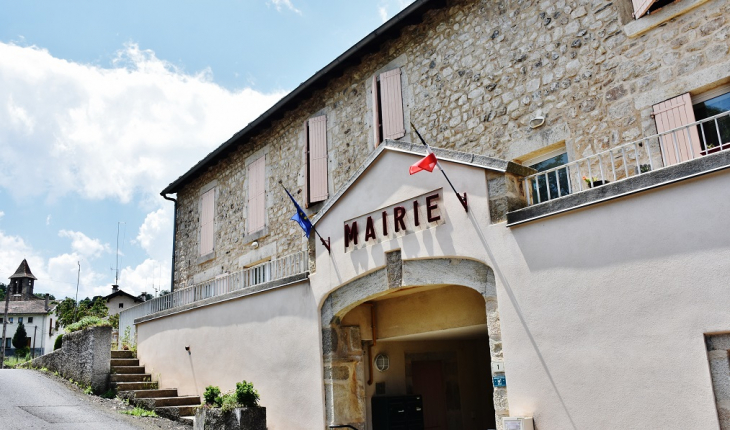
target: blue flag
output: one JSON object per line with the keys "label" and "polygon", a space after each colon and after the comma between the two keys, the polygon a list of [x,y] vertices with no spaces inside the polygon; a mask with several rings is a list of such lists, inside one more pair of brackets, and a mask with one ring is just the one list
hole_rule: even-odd
{"label": "blue flag", "polygon": [[309,238],[310,233],[313,227],[308,217],[307,216],[286,188],[284,188],[287,194],[290,198],[296,209],[297,213],[290,218],[292,220],[298,223],[304,231],[307,238]]}

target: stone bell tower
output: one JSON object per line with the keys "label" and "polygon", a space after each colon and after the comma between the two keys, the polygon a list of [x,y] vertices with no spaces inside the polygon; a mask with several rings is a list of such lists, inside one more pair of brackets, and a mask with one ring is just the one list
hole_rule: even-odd
{"label": "stone bell tower", "polygon": [[26,260],[24,259],[14,274],[10,278],[10,283],[8,286],[10,296],[10,300],[14,301],[31,300],[36,299],[33,292],[34,283],[37,279],[32,273]]}

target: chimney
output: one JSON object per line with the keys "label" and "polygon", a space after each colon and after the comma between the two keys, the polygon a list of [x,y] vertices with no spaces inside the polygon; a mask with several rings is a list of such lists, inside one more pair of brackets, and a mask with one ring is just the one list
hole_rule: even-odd
{"label": "chimney", "polygon": [[112,285],[112,292],[114,293],[118,291],[119,290],[119,286],[117,285]]}
{"label": "chimney", "polygon": [[46,313],[49,309],[49,295],[47,292],[45,295],[45,307]]}

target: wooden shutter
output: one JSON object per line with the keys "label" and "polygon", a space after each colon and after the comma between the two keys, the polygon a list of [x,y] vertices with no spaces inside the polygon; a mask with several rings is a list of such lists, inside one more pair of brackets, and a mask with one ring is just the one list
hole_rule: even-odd
{"label": "wooden shutter", "polygon": [[311,203],[323,201],[328,197],[328,178],[326,128],[326,115],[309,119],[308,134],[308,144],[309,148],[308,161],[309,200]]}
{"label": "wooden shutter", "polygon": [[[664,135],[660,138],[664,165],[670,165],[689,160],[700,156],[701,148],[697,127],[693,126]],[[657,127],[658,132],[661,133],[696,122],[689,93],[681,95],[653,106],[653,114]]]}
{"label": "wooden shutter", "polygon": [[644,15],[657,0],[632,0],[634,12],[634,18],[637,19]]}
{"label": "wooden shutter", "polygon": [[214,215],[215,209],[214,205],[215,191],[215,187],[202,195],[201,199],[200,232],[200,255],[206,255],[213,252],[214,245],[213,235],[214,237]]}
{"label": "wooden shutter", "polygon": [[399,139],[405,135],[402,94],[401,81],[401,70],[399,68],[380,74],[380,93],[383,139]]}
{"label": "wooden shutter", "polygon": [[249,182],[248,193],[248,234],[253,233],[265,227],[265,155],[248,165],[248,178]]}

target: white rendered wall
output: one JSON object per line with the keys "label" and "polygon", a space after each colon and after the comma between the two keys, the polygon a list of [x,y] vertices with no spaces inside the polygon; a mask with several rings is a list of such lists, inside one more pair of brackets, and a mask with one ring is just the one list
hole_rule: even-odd
{"label": "white rendered wall", "polygon": [[[107,301],[108,313],[110,316],[115,315],[124,310],[126,310],[140,303],[128,297],[124,296],[117,296]],[[123,303],[123,308],[119,308],[119,303]]]}
{"label": "white rendered wall", "polygon": [[384,266],[384,251],[401,249],[403,259],[451,256],[478,259],[495,269],[510,413],[535,417],[537,426],[548,429],[712,429],[718,426],[703,333],[730,330],[730,291],[727,287],[730,276],[730,231],[725,220],[730,210],[730,171],[717,173],[512,228],[502,224],[490,225],[486,203],[486,183],[483,170],[450,163],[443,163],[458,190],[468,192],[471,212],[467,215],[453,196],[446,193],[446,224],[348,253],[343,253],[343,221],[447,185],[439,173],[422,173],[410,178],[406,170],[418,157],[386,151],[316,226],[322,235],[331,236],[333,251],[329,256],[317,243],[317,273],[309,278],[319,303],[332,290],[358,276]]}
{"label": "white rendered wall", "polygon": [[[235,383],[244,380],[253,382],[261,397],[261,405],[267,407],[267,425],[269,430],[324,429],[322,367],[318,310],[308,283],[305,282],[143,323],[137,326],[138,354],[141,363],[162,388],[178,388],[179,395],[202,395],[206,385],[218,385],[223,392],[235,389]],[[185,346],[190,346],[190,354],[184,350]]]}

